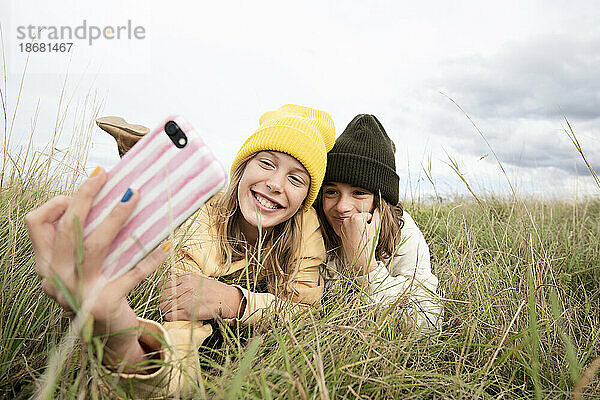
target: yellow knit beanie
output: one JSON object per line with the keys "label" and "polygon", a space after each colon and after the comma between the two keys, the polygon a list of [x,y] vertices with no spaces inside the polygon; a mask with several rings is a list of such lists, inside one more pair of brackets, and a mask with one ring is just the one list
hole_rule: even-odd
{"label": "yellow knit beanie", "polygon": [[326,170],[327,152],[333,147],[335,140],[335,132],[333,120],[329,114],[323,111],[298,105],[286,104],[275,110],[264,113],[259,120],[259,128],[247,139],[238,152],[231,166],[231,172],[242,162],[255,153],[264,150],[279,151],[293,156],[304,166],[311,178],[310,187],[304,205],[304,210],[309,210],[317,196]]}

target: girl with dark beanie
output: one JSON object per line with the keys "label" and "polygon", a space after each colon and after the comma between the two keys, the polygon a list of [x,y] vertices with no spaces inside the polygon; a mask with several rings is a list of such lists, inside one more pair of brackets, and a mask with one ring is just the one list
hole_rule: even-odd
{"label": "girl with dark beanie", "polygon": [[436,292],[439,280],[431,272],[429,249],[423,235],[409,214],[404,211],[399,200],[399,179],[395,167],[395,147],[375,115],[359,114],[351,121],[328,154],[327,167],[323,185],[316,205],[328,254],[323,272],[327,281],[342,273],[350,273],[357,276],[372,301],[379,304],[401,303],[406,304],[403,320],[420,332],[439,330],[441,323],[442,308]]}

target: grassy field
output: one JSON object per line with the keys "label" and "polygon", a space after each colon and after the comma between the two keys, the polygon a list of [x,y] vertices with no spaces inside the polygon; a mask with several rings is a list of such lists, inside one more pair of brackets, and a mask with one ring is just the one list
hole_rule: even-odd
{"label": "grassy field", "polygon": [[[438,276],[444,300],[444,322],[441,334],[419,338],[394,321],[400,310],[393,310],[383,319],[381,310],[369,309],[353,291],[350,279],[343,290],[327,298],[318,314],[286,324],[272,323],[260,332],[251,330],[227,331],[201,351],[203,377],[197,388],[198,397],[221,398],[466,398],[568,398],[581,392],[584,398],[600,398],[600,380],[595,374],[600,354],[600,200],[572,203],[480,197],[478,202],[465,201],[430,205],[404,204],[420,226],[430,246],[434,273]],[[104,398],[98,384],[100,372],[92,345],[78,343],[64,348],[64,361],[45,384],[40,379],[68,328],[70,320],[42,294],[34,268],[32,250],[23,222],[24,214],[53,195],[47,179],[48,169],[43,163],[28,171],[6,175],[0,197],[0,337],[0,398],[30,398],[45,386],[47,398]],[[159,271],[135,290],[130,299],[139,315],[160,321],[154,286],[164,270]],[[70,191],[74,186],[68,179],[59,191]]]}
{"label": "grassy field", "polygon": [[[402,309],[380,310],[369,308],[354,291],[351,278],[344,281],[341,290],[326,298],[321,309],[313,315],[286,323],[266,321],[262,330],[225,330],[201,350],[202,380],[195,381],[197,398],[223,398],[358,399],[362,398],[511,399],[600,398],[600,377],[595,375],[600,366],[600,202],[597,198],[572,203],[528,199],[482,197],[474,193],[455,162],[450,156],[449,164],[473,195],[473,200],[428,204],[404,203],[429,242],[434,272],[439,279],[444,308],[444,321],[441,333],[421,338],[398,323]],[[45,153],[32,149],[33,125],[28,146],[17,156],[8,152],[15,117],[7,112],[5,81],[3,92],[3,155],[0,188],[0,398],[105,398],[99,384],[102,373],[93,343],[70,342],[70,320],[42,292],[34,268],[33,252],[24,225],[25,214],[57,193],[72,193],[82,175],[90,145],[90,134],[99,105],[94,98],[89,99],[91,110],[76,124],[67,152],[54,153],[71,101],[61,97],[53,141]],[[131,293],[130,300],[138,315],[159,321],[156,286],[165,271],[163,267]],[[567,133],[600,187],[600,183],[570,127]],[[434,185],[430,169],[423,172]]]}

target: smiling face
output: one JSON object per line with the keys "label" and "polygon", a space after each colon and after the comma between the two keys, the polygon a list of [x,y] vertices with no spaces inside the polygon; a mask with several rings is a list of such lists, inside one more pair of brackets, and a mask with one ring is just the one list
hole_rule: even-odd
{"label": "smiling face", "polygon": [[344,219],[348,218],[357,213],[368,212],[372,212],[374,207],[374,194],[368,190],[343,183],[333,182],[327,182],[323,184],[322,195],[323,210],[327,220],[330,224],[337,235],[341,237],[341,226]]}
{"label": "smiling face", "polygon": [[[273,151],[262,151],[255,154],[247,163],[238,186],[238,201],[246,226],[245,230],[258,228],[259,221],[263,228],[273,227],[289,219],[296,214],[306,197],[310,186],[310,177],[303,165],[293,157],[284,153]],[[251,236],[250,232],[245,232],[247,236]]]}

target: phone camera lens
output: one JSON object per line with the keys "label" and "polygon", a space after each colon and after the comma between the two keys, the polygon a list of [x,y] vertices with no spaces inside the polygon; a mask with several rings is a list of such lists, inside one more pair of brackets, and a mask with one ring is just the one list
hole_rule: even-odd
{"label": "phone camera lens", "polygon": [[170,141],[178,148],[184,148],[187,144],[188,140],[185,134],[181,129],[175,122],[171,120],[166,123],[164,127],[164,130],[168,136]]}
{"label": "phone camera lens", "polygon": [[176,134],[180,129],[177,124],[173,121],[170,121],[166,123],[165,128],[165,132],[170,136],[172,136]]}

